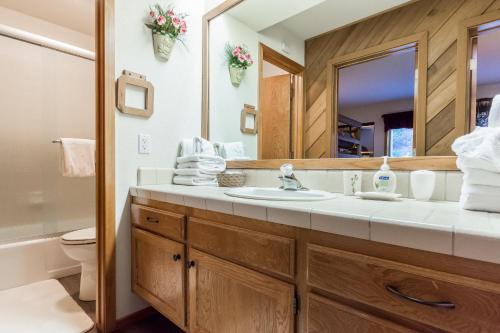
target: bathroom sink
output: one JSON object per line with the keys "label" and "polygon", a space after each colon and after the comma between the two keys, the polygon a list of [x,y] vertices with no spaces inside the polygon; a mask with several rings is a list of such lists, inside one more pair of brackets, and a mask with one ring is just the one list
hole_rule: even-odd
{"label": "bathroom sink", "polygon": [[229,196],[249,199],[281,201],[316,201],[327,200],[335,198],[339,196],[332,193],[316,190],[308,190],[292,191],[275,188],[244,187],[240,188],[237,188],[226,191],[225,194]]}

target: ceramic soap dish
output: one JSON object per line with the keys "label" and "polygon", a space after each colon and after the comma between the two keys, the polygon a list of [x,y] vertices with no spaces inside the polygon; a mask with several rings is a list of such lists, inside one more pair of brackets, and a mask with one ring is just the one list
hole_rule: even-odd
{"label": "ceramic soap dish", "polygon": [[356,192],[355,195],[357,197],[368,200],[378,200],[389,201],[393,201],[401,197],[402,195],[397,193],[377,192]]}

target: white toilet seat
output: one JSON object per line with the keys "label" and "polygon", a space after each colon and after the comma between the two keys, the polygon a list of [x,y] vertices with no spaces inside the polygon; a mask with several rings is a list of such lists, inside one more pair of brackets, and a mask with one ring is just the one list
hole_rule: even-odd
{"label": "white toilet seat", "polygon": [[74,231],[63,235],[61,238],[61,243],[65,245],[75,245],[96,244],[96,231],[95,227],[91,227],[93,228],[88,228]]}

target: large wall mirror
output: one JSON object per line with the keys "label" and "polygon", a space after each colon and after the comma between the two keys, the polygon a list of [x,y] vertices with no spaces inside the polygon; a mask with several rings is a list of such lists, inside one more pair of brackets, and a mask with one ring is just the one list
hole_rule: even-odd
{"label": "large wall mirror", "polygon": [[[203,135],[218,144],[227,159],[241,161],[233,165],[258,167],[287,159],[339,161],[357,159],[361,165],[368,160],[386,155],[407,160],[429,160],[433,169],[443,161],[443,169],[455,167],[451,145],[456,138],[465,134],[481,122],[489,100],[500,91],[492,91],[500,80],[493,77],[499,58],[489,56],[497,53],[500,37],[498,7],[485,1],[468,0],[444,2],[439,0],[397,1],[378,1],[368,8],[355,11],[349,1],[320,0],[310,1],[291,1],[227,0],[205,15]],[[247,117],[244,110],[249,107],[256,112]],[[458,60],[465,51],[466,57],[463,64]],[[470,66],[471,60],[477,62],[477,67]]]}

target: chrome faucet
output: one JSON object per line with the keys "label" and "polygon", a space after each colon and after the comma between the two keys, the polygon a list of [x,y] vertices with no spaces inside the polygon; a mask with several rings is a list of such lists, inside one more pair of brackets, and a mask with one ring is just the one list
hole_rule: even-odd
{"label": "chrome faucet", "polygon": [[282,175],[278,177],[282,182],[282,187],[281,185],[280,189],[292,191],[303,191],[308,190],[307,188],[303,187],[301,183],[295,176],[293,172],[293,165],[288,163],[287,164],[283,164],[280,168]]}

